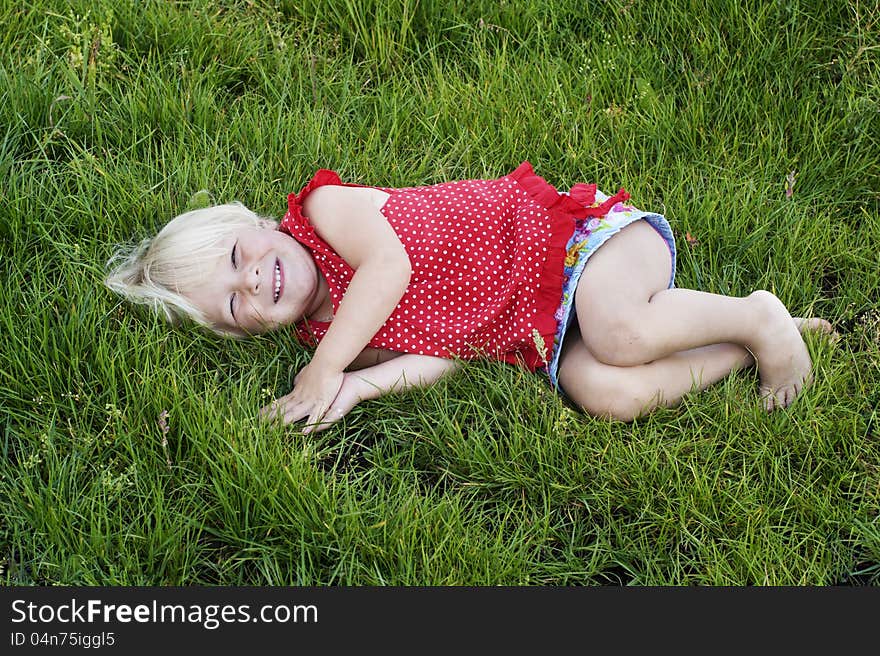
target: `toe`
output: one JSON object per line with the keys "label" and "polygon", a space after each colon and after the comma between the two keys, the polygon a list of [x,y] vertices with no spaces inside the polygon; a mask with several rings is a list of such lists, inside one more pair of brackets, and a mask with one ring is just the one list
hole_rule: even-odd
{"label": "toe", "polygon": [[832,341],[836,342],[841,336],[834,330],[833,326],[828,320],[817,317],[801,318],[803,317],[793,317],[794,320],[799,330],[802,334],[806,332],[814,332],[831,336]]}
{"label": "toe", "polygon": [[784,395],[784,404],[786,408],[791,405],[801,393],[808,382],[806,379],[798,383],[786,387],[783,393]]}

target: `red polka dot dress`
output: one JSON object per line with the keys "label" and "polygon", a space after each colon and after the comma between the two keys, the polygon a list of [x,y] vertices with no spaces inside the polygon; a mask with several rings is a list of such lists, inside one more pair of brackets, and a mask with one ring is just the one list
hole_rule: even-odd
{"label": "red polka dot dress", "polygon": [[[531,370],[546,366],[557,325],[554,315],[561,301],[566,244],[578,219],[606,214],[609,208],[627,195],[622,191],[602,204],[594,203],[596,185],[576,184],[568,195],[561,193],[534,172],[529,162],[523,162],[515,171],[498,179],[458,181],[411,188],[373,187],[390,194],[381,211],[395,231],[410,259],[413,273],[407,290],[387,320],[369,343],[371,347],[409,353],[468,359],[486,357],[522,365]],[[289,210],[278,227],[309,249],[328,284],[335,312],[355,272],[316,232],[301,211],[306,196],[321,185],[361,186],[342,183],[337,173],[322,168],[299,193],[288,196]],[[330,323],[304,320],[297,325],[297,334],[305,343],[316,344],[324,335]]]}

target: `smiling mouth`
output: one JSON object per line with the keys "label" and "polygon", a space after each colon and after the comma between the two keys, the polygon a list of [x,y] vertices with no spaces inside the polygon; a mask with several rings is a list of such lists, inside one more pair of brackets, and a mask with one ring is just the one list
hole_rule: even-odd
{"label": "smiling mouth", "polygon": [[276,259],[274,270],[275,274],[274,279],[274,303],[278,302],[281,296],[283,289],[283,279],[280,260]]}

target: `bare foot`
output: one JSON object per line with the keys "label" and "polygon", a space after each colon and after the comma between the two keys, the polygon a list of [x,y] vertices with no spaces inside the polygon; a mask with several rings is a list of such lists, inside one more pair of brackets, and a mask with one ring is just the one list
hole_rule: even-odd
{"label": "bare foot", "polygon": [[816,317],[803,318],[801,317],[793,317],[793,321],[802,335],[807,332],[815,332],[830,335],[831,339],[836,342],[841,337],[834,329],[831,323],[824,319]]}
{"label": "bare foot", "polygon": [[781,301],[771,293],[760,289],[749,296],[757,308],[760,318],[760,332],[756,337],[751,349],[756,359],[761,380],[760,391],[765,409],[769,411],[790,405],[801,391],[812,380],[810,355],[800,334],[802,330],[823,329],[822,320],[802,319],[800,323],[793,319]]}

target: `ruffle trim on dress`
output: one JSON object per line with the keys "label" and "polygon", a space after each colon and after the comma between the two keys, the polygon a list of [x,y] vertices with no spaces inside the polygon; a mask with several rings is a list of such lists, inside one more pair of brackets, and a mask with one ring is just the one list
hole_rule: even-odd
{"label": "ruffle trim on dress", "polygon": [[615,204],[619,202],[624,202],[630,198],[630,194],[622,188],[614,195],[601,203],[596,203],[595,198],[597,187],[595,184],[578,183],[573,186],[569,193],[569,197],[573,199],[583,206],[581,214],[576,214],[576,218],[580,219],[589,217],[596,218],[602,217],[609,213]]}
{"label": "ruffle trim on dress", "polygon": [[[302,205],[310,193],[321,186],[330,185],[354,186],[344,184],[338,174],[334,171],[326,169],[319,169],[312,178],[299,193],[292,193],[288,195],[288,212],[279,224],[279,229],[286,232],[309,248],[326,256],[341,259],[337,253],[317,234],[309,220],[302,213]],[[315,346],[319,340],[315,328],[322,336],[330,322],[315,321],[304,318],[294,326],[297,337],[302,344],[309,346]],[[326,279],[331,279],[322,263],[319,259],[316,263]]]}
{"label": "ruffle trim on dress", "polygon": [[517,180],[538,202],[549,209],[554,208],[571,215],[576,219],[605,216],[617,202],[624,202],[630,198],[630,194],[622,188],[614,195],[601,203],[596,203],[595,199],[597,188],[596,184],[577,183],[571,189],[568,195],[560,194],[555,187],[540,176],[534,173],[532,165],[527,160],[509,175]]}
{"label": "ruffle trim on dress", "polygon": [[[537,202],[548,210],[551,222],[547,256],[540,275],[536,306],[537,311],[533,333],[533,341],[515,353],[504,354],[504,361],[514,364],[520,364],[533,371],[538,368],[547,366],[551,356],[557,325],[555,315],[561,301],[564,278],[564,264],[567,242],[573,233],[576,219],[588,216],[586,212],[594,208],[585,207],[579,199],[587,197],[579,188],[577,199],[561,194],[542,177],[534,173],[532,166],[527,160],[509,175],[520,184]],[[593,198],[595,194],[595,185],[593,185]],[[587,188],[591,185],[581,185]]]}
{"label": "ruffle trim on dress", "polygon": [[308,239],[311,246],[326,254],[331,253],[332,249],[318,236],[310,222],[302,213],[302,205],[310,193],[319,187],[326,185],[342,185],[341,179],[336,172],[325,169],[320,169],[299,193],[292,193],[288,195],[288,210],[279,227],[284,230],[290,231],[290,227],[295,225],[298,229],[299,237]]}

